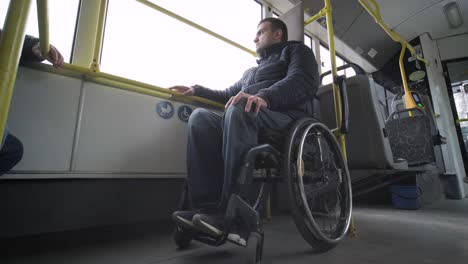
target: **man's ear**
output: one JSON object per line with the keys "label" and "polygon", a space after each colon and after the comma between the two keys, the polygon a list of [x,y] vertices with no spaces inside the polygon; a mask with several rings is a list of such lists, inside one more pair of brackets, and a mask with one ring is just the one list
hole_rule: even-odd
{"label": "man's ear", "polygon": [[281,40],[283,35],[283,31],[278,29],[278,30],[275,31],[274,36],[275,38]]}

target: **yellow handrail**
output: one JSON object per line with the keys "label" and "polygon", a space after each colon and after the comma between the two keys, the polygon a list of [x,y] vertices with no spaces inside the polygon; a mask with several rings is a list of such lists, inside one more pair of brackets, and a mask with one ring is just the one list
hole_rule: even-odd
{"label": "yellow handrail", "polygon": [[[389,28],[387,24],[385,24],[383,20],[380,12],[379,5],[373,0],[358,0],[361,4],[369,13],[375,20],[384,30],[395,42],[399,42],[402,46],[399,59],[399,65],[402,78],[402,82],[405,94],[403,98],[405,103],[405,108],[410,109],[416,107],[410,91],[408,85],[404,65],[404,57],[406,49],[410,51],[412,56],[428,65],[429,64],[425,59],[420,57],[415,51],[413,47],[396,32]],[[369,5],[371,4],[375,7],[373,8]],[[410,111],[410,116],[412,115]]]}
{"label": "yellow handrail", "polygon": [[322,17],[326,16],[327,10],[327,6],[326,6],[322,9],[316,14],[308,19],[304,22],[304,26],[306,26],[311,23],[317,20]]}
{"label": "yellow handrail", "polygon": [[5,128],[16,78],[19,61],[24,38],[26,22],[30,5],[30,0],[15,0],[10,2],[5,20],[4,25],[0,39],[0,141],[3,137]]}
{"label": "yellow handrail", "polygon": [[256,52],[249,49],[233,41],[214,32],[200,25],[195,23],[164,8],[146,0],[135,0],[138,2],[161,12],[167,15],[184,23],[200,30],[231,45],[247,52],[256,57],[257,56]]}
{"label": "yellow handrail", "polygon": [[37,0],[37,7],[38,23],[39,29],[40,43],[41,53],[43,57],[47,57],[49,53],[49,33],[48,6],[48,1],[46,0]]}
{"label": "yellow handrail", "polygon": [[[407,44],[403,42],[402,46],[399,59],[399,64],[402,80],[406,80],[406,74],[404,64],[404,57],[407,46]],[[405,94],[406,93],[410,91],[409,88],[408,83],[405,81],[403,81],[403,86]]]}
{"label": "yellow handrail", "polygon": [[[401,45],[406,44],[406,45],[412,56],[428,65],[430,64],[424,59],[417,54],[412,46],[396,32],[389,28],[390,27],[386,24],[385,24],[381,16],[380,10],[378,4],[374,1],[376,0],[358,0],[361,4],[369,13],[375,20],[377,24],[379,24],[390,37],[396,42],[403,44]],[[369,5],[369,1],[373,6],[374,4],[374,9]]]}
{"label": "yellow handrail", "polygon": [[[201,103],[218,108],[224,108],[224,105],[220,103],[200,97],[194,96],[187,97],[175,91],[141,82],[105,73],[99,71],[99,58],[101,53],[104,22],[107,9],[107,0],[100,0],[100,7],[93,57],[93,61],[89,68],[86,68],[76,65],[65,63],[64,68],[73,71],[81,73],[88,77],[91,81],[134,92],[158,97],[165,99],[175,99],[175,100],[189,103],[196,102]],[[38,16],[40,20],[46,20],[38,23],[43,26],[42,34],[40,35],[42,44],[42,38],[48,40],[48,19],[46,9],[47,11],[47,0],[38,0],[38,3],[41,2],[41,16]]]}
{"label": "yellow handrail", "polygon": [[184,96],[178,92],[174,91],[168,89],[129,79],[102,72],[97,72],[91,69],[86,68],[79,66],[65,63],[64,68],[73,71],[81,73],[88,77],[93,81],[111,83],[113,87],[119,88],[138,93],[146,94],[166,99],[185,98],[182,100],[189,102],[189,101],[201,103],[219,108],[224,108],[224,104],[210,100],[205,98],[194,96],[189,96],[191,97]]}

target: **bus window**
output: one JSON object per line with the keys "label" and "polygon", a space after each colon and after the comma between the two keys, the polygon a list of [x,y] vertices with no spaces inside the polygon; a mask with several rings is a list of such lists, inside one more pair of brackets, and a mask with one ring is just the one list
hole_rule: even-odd
{"label": "bus window", "polygon": [[304,44],[310,48],[312,49],[312,38],[309,36],[305,34],[304,35]]}
{"label": "bus window", "polygon": [[[101,70],[113,74],[163,87],[167,87],[178,84],[187,85],[202,84],[213,89],[224,89],[238,81],[244,70],[256,65],[256,59],[252,55],[164,14],[150,8],[135,1],[124,1],[110,0],[108,9],[101,64]],[[152,1],[171,11],[205,27],[250,49],[255,51],[254,39],[258,22],[261,20],[261,7],[257,2],[244,0],[238,2],[230,7],[230,12],[225,12],[226,7],[221,5],[218,1],[209,1],[211,4],[201,5],[195,1]],[[242,20],[237,16],[242,13]],[[233,19],[238,22],[232,24]],[[125,17],[133,19],[121,19]]]}
{"label": "bus window", "polygon": [[[329,50],[322,45],[320,45],[320,58],[322,63],[321,64],[321,73],[324,73],[331,70],[331,66],[330,55]],[[332,83],[332,76],[330,75],[328,75],[323,78],[322,83],[324,85]]]}
{"label": "bus window", "polygon": [[[329,50],[322,45],[320,45],[320,56],[322,63],[321,67],[322,71],[321,72],[323,73],[331,70],[331,67],[330,54]],[[343,75],[347,77],[351,77],[356,75],[355,70],[351,68],[347,68],[345,69],[337,72],[338,75]],[[336,59],[336,67],[338,67],[342,66],[346,64],[345,60],[340,57],[337,54]],[[329,84],[332,82],[332,78],[331,74],[324,77],[322,83],[324,85]]]}

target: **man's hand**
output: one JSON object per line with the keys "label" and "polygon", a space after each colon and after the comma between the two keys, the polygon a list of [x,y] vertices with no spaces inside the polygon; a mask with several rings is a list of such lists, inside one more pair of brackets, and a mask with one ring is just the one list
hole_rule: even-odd
{"label": "man's hand", "polygon": [[184,95],[191,96],[195,95],[195,91],[193,87],[181,86],[177,85],[169,88],[170,90],[174,90],[178,92],[183,94]]}
{"label": "man's hand", "polygon": [[52,45],[50,43],[49,48],[49,52],[48,56],[43,56],[41,50],[39,41],[37,44],[33,46],[32,51],[35,56],[45,59],[51,63],[54,67],[59,68],[57,67],[62,67],[64,63],[64,59],[60,52]]}
{"label": "man's hand", "polygon": [[268,107],[268,105],[266,101],[262,98],[254,95],[247,94],[243,92],[239,92],[236,96],[231,97],[227,103],[226,102],[225,108],[227,108],[231,105],[234,105],[238,103],[241,99],[246,98],[247,100],[246,105],[244,111],[246,112],[250,112],[252,107],[252,104],[255,103],[255,113],[257,114],[260,110],[260,109],[264,107]]}

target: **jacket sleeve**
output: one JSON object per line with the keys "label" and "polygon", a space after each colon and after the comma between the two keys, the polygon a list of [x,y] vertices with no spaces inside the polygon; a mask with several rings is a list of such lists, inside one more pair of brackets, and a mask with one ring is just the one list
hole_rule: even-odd
{"label": "jacket sleeve", "polygon": [[39,57],[35,55],[32,51],[32,49],[38,42],[39,44],[39,39],[28,35],[26,35],[25,38],[21,55],[20,62],[28,62],[35,61],[39,62],[44,60],[44,58]]}
{"label": "jacket sleeve", "polygon": [[[43,58],[37,57],[32,51],[33,46],[37,44],[40,40],[36,38],[28,35],[26,35],[24,41],[20,59],[20,62],[42,61],[45,59]],[[2,34],[2,30],[0,28],[0,35]]]}
{"label": "jacket sleeve", "polygon": [[254,68],[251,68],[244,72],[243,77],[232,86],[224,90],[213,90],[200,85],[195,85],[193,86],[195,90],[195,95],[219,102],[225,104],[232,97],[238,94],[242,89],[243,85],[246,81],[252,71],[254,71]]}
{"label": "jacket sleeve", "polygon": [[317,91],[319,86],[319,78],[318,67],[313,52],[306,46],[302,44],[288,45],[289,53],[289,60],[288,69],[285,77],[268,88],[259,91],[256,95],[268,102],[268,108],[274,110],[287,110],[287,109],[304,103],[311,100]]}

